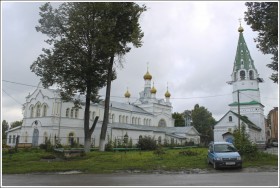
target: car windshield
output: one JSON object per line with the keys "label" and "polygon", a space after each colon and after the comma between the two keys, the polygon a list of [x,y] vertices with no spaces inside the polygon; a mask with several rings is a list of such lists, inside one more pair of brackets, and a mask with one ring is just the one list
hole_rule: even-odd
{"label": "car windshield", "polygon": [[216,144],[218,145],[214,145],[214,151],[217,152],[235,152],[237,151],[235,147],[233,145],[227,144]]}

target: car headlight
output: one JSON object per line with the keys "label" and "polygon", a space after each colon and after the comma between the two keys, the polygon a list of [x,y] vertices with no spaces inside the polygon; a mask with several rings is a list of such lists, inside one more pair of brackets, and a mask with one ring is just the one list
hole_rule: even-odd
{"label": "car headlight", "polygon": [[218,157],[216,158],[215,159],[215,160],[220,161],[223,159],[219,157]]}
{"label": "car headlight", "polygon": [[241,159],[240,155],[238,158],[237,156],[237,160],[241,160]]}

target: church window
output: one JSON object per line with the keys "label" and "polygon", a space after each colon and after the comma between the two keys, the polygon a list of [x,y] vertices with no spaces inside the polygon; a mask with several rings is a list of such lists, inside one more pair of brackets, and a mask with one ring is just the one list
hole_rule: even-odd
{"label": "church window", "polygon": [[141,123],[141,118],[138,118],[138,125],[142,124]]}
{"label": "church window", "polygon": [[70,132],[72,133],[69,133],[68,138],[68,143],[71,145],[75,144],[74,143],[74,133]]}
{"label": "church window", "polygon": [[249,76],[250,80],[253,80],[254,78],[254,74],[253,70],[250,70],[249,72]]}
{"label": "church window", "polygon": [[243,70],[241,71],[240,72],[240,79],[243,80],[245,79],[245,71]]}
{"label": "church window", "polygon": [[242,58],[241,63],[241,65],[244,65],[244,62]]}
{"label": "church window", "polygon": [[112,123],[116,122],[115,121],[115,116],[116,115],[112,114]]}
{"label": "church window", "polygon": [[41,109],[40,104],[37,104],[36,111],[36,117],[40,117]]}
{"label": "church window", "polygon": [[120,114],[119,117],[119,123],[121,123],[122,116]]}
{"label": "church window", "polygon": [[43,106],[43,115],[41,116],[45,117],[47,114],[47,105],[45,103]]}
{"label": "church window", "polygon": [[29,142],[28,141],[28,134],[26,130],[25,135],[25,143]]}
{"label": "church window", "polygon": [[17,136],[13,135],[13,143],[15,143],[16,137]]}
{"label": "church window", "polygon": [[161,119],[158,124],[158,127],[166,127],[166,121],[163,119]]}
{"label": "church window", "polygon": [[229,116],[229,122],[232,122],[232,116]]}
{"label": "church window", "polygon": [[8,143],[11,143],[11,135],[9,135],[9,139]]}
{"label": "church window", "polygon": [[44,140],[45,144],[46,144],[48,140],[47,133],[48,132],[44,132],[43,136],[44,134]]}
{"label": "church window", "polygon": [[78,118],[78,109],[76,109],[75,112],[75,118]]}
{"label": "church window", "polygon": [[129,122],[129,118],[130,117],[126,116],[126,121],[127,125]]}
{"label": "church window", "polygon": [[66,117],[69,117],[69,113],[70,109],[68,107],[66,110]]}
{"label": "church window", "polygon": [[92,118],[94,121],[95,116],[95,112],[92,112]]}
{"label": "church window", "polygon": [[32,119],[34,112],[34,107],[32,106],[30,110],[30,116]]}
{"label": "church window", "polygon": [[74,113],[74,109],[72,107],[71,112],[71,118],[73,118]]}
{"label": "church window", "polygon": [[125,116],[123,114],[122,119],[122,123],[125,123]]}

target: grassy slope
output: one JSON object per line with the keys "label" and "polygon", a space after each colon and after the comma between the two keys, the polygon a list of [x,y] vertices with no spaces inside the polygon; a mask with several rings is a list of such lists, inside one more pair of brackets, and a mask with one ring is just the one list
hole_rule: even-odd
{"label": "grassy slope", "polygon": [[[2,170],[3,174],[25,173],[40,172],[50,172],[61,171],[78,170],[87,173],[111,173],[120,170],[142,170],[146,171],[153,170],[171,170],[180,171],[180,170],[197,168],[204,169],[213,167],[206,164],[207,148],[195,148],[191,149],[164,150],[166,153],[160,156],[156,155],[151,151],[144,151],[114,152],[101,152],[95,151],[90,153],[83,157],[73,158],[73,159],[57,161],[47,160],[41,160],[42,157],[51,154],[41,150],[21,151],[10,156],[7,152],[2,153]],[[244,167],[253,166],[263,166],[267,165],[278,166],[278,157],[273,155],[263,153],[253,160],[244,158]],[[179,154],[183,151],[192,151],[198,154],[194,156],[190,156]]]}

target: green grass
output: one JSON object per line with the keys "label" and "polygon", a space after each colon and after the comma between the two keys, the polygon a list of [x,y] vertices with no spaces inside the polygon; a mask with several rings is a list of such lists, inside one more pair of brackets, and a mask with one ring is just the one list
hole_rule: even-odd
{"label": "green grass", "polygon": [[[189,149],[175,149],[177,150],[168,149],[164,150],[166,153],[159,156],[155,155],[153,151],[140,151],[118,152],[105,152],[93,151],[82,157],[78,157],[66,160],[57,161],[47,160],[42,160],[42,156],[50,155],[51,153],[40,150],[20,151],[11,155],[6,152],[2,152],[2,170],[3,174],[27,173],[42,172],[51,172],[77,170],[86,173],[111,173],[122,170],[138,170],[145,171],[156,170],[177,171],[196,168],[203,169],[212,168],[212,166],[207,165],[206,162],[207,148],[191,148]],[[244,158],[244,167],[261,166],[278,166],[278,157],[270,154],[263,153],[258,155],[254,160]],[[191,151],[197,154],[193,156],[179,154],[183,151]]]}

